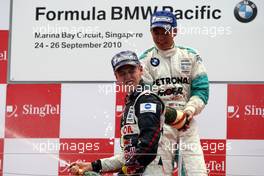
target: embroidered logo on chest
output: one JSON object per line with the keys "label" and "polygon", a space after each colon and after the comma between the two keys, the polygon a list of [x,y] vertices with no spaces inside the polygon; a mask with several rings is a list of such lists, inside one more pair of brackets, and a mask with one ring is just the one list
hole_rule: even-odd
{"label": "embroidered logo on chest", "polygon": [[182,73],[186,74],[190,74],[191,73],[192,65],[191,61],[188,59],[182,59],[180,62],[180,68]]}
{"label": "embroidered logo on chest", "polygon": [[152,66],[156,67],[160,64],[160,60],[158,58],[152,57],[154,58],[151,58],[150,62]]}

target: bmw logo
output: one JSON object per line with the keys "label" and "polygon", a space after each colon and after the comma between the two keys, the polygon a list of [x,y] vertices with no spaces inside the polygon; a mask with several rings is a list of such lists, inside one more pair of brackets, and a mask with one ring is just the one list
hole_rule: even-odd
{"label": "bmw logo", "polygon": [[157,66],[160,64],[160,60],[157,58],[151,58],[150,62],[152,66],[156,67]]}
{"label": "bmw logo", "polygon": [[257,9],[256,5],[252,2],[248,0],[244,0],[242,1],[236,5],[236,6],[234,10],[234,14],[237,20],[243,23],[247,23],[253,21],[257,14]]}

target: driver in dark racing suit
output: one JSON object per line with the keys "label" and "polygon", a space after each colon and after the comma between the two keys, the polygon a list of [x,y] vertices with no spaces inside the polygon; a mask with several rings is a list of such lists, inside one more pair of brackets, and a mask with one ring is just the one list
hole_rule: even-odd
{"label": "driver in dark racing suit", "polygon": [[157,156],[159,140],[161,135],[164,118],[163,113],[164,109],[164,105],[158,96],[148,90],[146,90],[148,87],[142,83],[141,77],[143,73],[143,69],[136,54],[130,51],[124,51],[115,55],[112,60],[112,64],[117,81],[117,85],[124,86],[127,93],[126,102],[121,123],[121,137],[120,142],[122,153],[109,158],[100,159],[92,162],[76,162],[71,164],[71,173],[76,174],[82,174],[86,171],[93,171],[98,173],[119,171],[119,175],[131,175],[138,176],[140,175],[159,176],[163,175],[163,170],[161,164],[161,160],[160,156]]}

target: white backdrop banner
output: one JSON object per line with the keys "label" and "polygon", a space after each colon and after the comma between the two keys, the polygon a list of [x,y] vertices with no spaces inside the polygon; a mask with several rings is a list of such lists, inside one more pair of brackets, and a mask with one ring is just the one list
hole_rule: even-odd
{"label": "white backdrop banner", "polygon": [[3,30],[8,30],[9,28],[9,21],[10,17],[9,19],[10,11],[9,12],[10,8],[10,0],[1,0],[0,11],[0,18],[1,16],[0,25],[0,29]]}
{"label": "white backdrop banner", "polygon": [[12,4],[10,61],[9,80],[16,81],[113,81],[114,77],[110,62],[113,55],[122,50],[132,50],[139,54],[153,45],[149,25],[150,14],[157,10],[169,10],[173,12],[178,20],[178,32],[175,45],[195,47],[200,53],[208,70],[210,81],[264,81],[263,59],[261,55],[261,42],[263,38],[264,22],[264,1],[259,0],[249,1],[243,1],[237,0],[233,1],[201,0],[173,0],[161,1],[155,0],[151,1],[143,0],[81,0],[77,1],[71,0],[47,0],[43,1],[27,0],[13,0]]}

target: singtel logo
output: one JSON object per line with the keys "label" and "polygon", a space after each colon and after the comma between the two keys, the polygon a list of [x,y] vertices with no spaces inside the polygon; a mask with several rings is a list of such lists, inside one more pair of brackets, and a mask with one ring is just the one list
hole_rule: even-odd
{"label": "singtel logo", "polygon": [[[42,106],[36,106],[32,104],[24,104],[22,107],[22,114],[25,115],[29,115],[36,116],[36,115],[40,117],[46,117],[48,115],[58,115],[60,112],[60,106],[59,104],[55,105],[49,104],[45,104]],[[10,117],[18,117],[18,112],[17,114],[18,109],[17,105],[8,105],[6,110],[8,114],[7,116]]]}
{"label": "singtel logo", "polygon": [[[258,116],[264,118],[264,107],[259,107],[255,105],[245,105],[244,108],[244,116]],[[228,106],[228,110],[229,116],[227,117],[232,118],[239,118],[240,116],[239,109],[241,108],[237,105],[235,106]]]}

